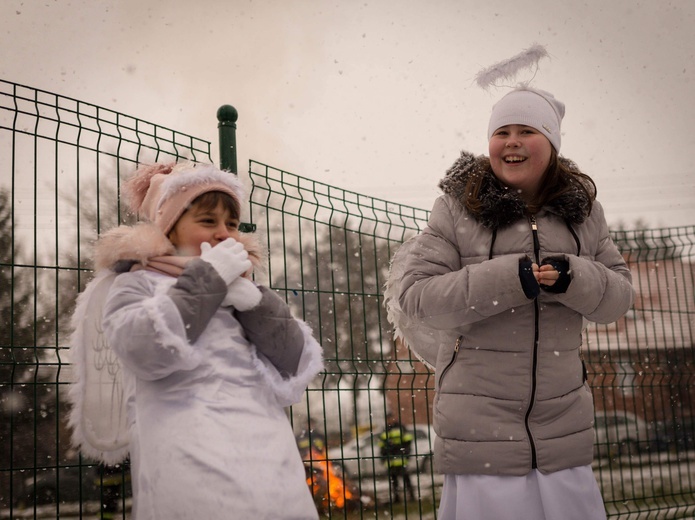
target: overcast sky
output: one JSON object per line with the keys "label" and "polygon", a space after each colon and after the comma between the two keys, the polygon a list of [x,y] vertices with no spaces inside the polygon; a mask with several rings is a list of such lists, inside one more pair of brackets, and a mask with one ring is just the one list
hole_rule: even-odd
{"label": "overcast sky", "polygon": [[[268,0],[1,0],[0,78],[88,102],[212,141],[217,161],[217,107],[232,103],[239,112],[237,145],[241,172],[251,158],[321,182],[387,200],[429,209],[439,193],[435,185],[462,149],[487,154],[486,129],[491,106],[507,89],[483,91],[473,83],[477,71],[537,43],[545,45],[552,58],[543,60],[531,84],[550,91],[567,105],[561,152],[594,178],[610,224],[631,227],[639,217],[652,227],[695,224],[695,85],[695,0],[655,0],[535,0],[531,2],[492,0]],[[9,175],[0,171],[0,183],[9,182]]]}

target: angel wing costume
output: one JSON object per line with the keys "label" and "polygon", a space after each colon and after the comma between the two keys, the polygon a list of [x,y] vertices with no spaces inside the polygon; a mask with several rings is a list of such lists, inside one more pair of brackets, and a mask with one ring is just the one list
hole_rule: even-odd
{"label": "angel wing costume", "polygon": [[384,299],[387,310],[387,319],[393,325],[395,338],[400,338],[416,357],[426,365],[433,370],[436,364],[437,355],[441,345],[454,345],[459,335],[450,329],[436,329],[432,327],[425,321],[410,319],[402,310],[398,301],[400,291],[400,283],[403,277],[405,261],[412,254],[414,248],[419,247],[415,241],[415,236],[404,242],[395,253],[392,259],[388,279],[385,286]]}

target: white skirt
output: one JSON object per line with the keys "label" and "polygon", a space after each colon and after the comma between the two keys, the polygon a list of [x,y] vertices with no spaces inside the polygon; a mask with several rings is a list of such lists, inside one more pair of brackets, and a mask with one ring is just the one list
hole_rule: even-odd
{"label": "white skirt", "polygon": [[606,520],[606,514],[604,505],[598,485],[590,466],[580,466],[544,475],[535,469],[523,476],[457,475],[445,475],[438,515],[438,520]]}

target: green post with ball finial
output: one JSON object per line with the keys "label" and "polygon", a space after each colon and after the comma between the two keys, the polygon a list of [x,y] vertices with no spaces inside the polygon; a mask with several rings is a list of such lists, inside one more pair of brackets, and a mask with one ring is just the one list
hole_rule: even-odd
{"label": "green post with ball finial", "polygon": [[219,139],[220,169],[236,174],[238,173],[237,166],[236,141],[236,122],[238,118],[238,111],[231,105],[222,105],[217,112]]}
{"label": "green post with ball finial", "polygon": [[[238,175],[237,165],[236,130],[236,122],[238,118],[238,111],[231,105],[224,105],[219,108],[217,112],[219,139],[219,152],[220,156],[219,165],[220,169]],[[256,224],[242,222],[239,226],[240,232],[252,232],[256,230]]]}

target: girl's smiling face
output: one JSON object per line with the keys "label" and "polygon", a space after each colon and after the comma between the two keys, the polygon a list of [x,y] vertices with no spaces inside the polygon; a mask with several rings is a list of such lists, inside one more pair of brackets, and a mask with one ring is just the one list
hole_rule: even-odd
{"label": "girl's smiling face", "polygon": [[495,131],[489,141],[489,154],[491,166],[494,174],[502,183],[518,191],[524,200],[531,201],[538,193],[551,158],[552,146],[549,140],[541,133],[533,127],[522,125],[513,124],[501,127]]}
{"label": "girl's smiling face", "polygon": [[230,237],[239,239],[239,219],[233,216],[227,207],[220,202],[214,208],[209,209],[194,202],[191,206],[178,220],[169,235],[169,239],[176,248],[179,255],[192,256],[198,256],[201,252],[200,245],[204,242],[210,243],[212,247]]}

